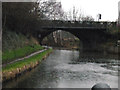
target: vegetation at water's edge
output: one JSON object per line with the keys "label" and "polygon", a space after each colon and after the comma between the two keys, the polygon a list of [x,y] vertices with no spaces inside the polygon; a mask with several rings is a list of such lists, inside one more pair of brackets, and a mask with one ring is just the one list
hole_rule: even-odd
{"label": "vegetation at water's edge", "polygon": [[27,59],[25,59],[21,61],[16,62],[12,64],[7,65],[7,66],[2,68],[3,78],[2,77],[3,81],[8,80],[12,78],[15,78],[16,76],[17,75],[27,70],[27,69],[31,69],[38,65],[41,61],[42,59],[46,58],[47,55],[51,52],[52,52],[52,49],[49,49],[43,52],[33,56]]}
{"label": "vegetation at water's edge", "polygon": [[2,63],[4,64],[12,61],[18,58],[20,58],[30,54],[36,51],[43,49],[43,47],[39,45],[39,44],[38,40],[31,36],[32,37],[28,37],[21,33],[17,33],[9,30],[7,29],[3,31],[2,40]]}
{"label": "vegetation at water's edge", "polygon": [[[26,35],[20,32],[12,31],[11,30],[6,28],[6,29],[3,30],[2,39],[2,63],[5,64],[15,60],[15,59],[24,57],[25,56],[37,51],[40,50],[44,49],[39,43],[39,39],[38,39],[32,35],[28,34],[26,34]],[[20,61],[15,62],[11,64],[9,64],[5,66],[3,66],[2,71],[2,81],[10,80],[11,79],[16,77],[20,74],[33,68],[37,66],[41,61],[43,59],[53,50],[50,49],[48,50],[47,50],[43,52],[30,57],[30,58],[25,59]]]}
{"label": "vegetation at water's edge", "polygon": [[45,51],[31,57],[23,60],[21,61],[16,62],[12,64],[10,64],[5,67],[4,66],[2,70],[4,71],[3,72],[7,71],[11,71],[17,68],[20,68],[25,65],[29,65],[31,62],[34,63],[37,61],[41,61],[43,57],[44,56],[48,53],[52,51],[52,49],[49,49]]}

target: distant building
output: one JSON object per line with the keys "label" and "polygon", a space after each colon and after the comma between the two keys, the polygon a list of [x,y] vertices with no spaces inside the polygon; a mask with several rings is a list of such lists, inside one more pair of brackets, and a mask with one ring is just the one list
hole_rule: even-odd
{"label": "distant building", "polygon": [[120,26],[120,0],[118,3],[118,23]]}

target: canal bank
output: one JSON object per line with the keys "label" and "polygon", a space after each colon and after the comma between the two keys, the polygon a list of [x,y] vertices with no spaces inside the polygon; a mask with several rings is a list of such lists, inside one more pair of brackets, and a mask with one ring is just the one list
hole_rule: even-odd
{"label": "canal bank", "polygon": [[118,68],[119,60],[114,58],[117,56],[115,56],[111,57],[102,55],[94,53],[93,55],[90,55],[90,53],[87,54],[83,57],[79,55],[82,55],[78,52],[80,51],[70,50],[55,50],[45,59],[47,60],[42,61],[37,67],[30,72],[27,73],[18,78],[7,83],[3,83],[3,88],[91,88],[88,90],[91,90],[92,86],[98,83],[103,82],[101,83],[106,83],[112,88],[118,88]]}
{"label": "canal bank", "polygon": [[9,64],[2,68],[2,82],[4,82],[9,81],[22,75],[24,75],[25,72],[30,71],[41,63],[41,61],[45,59],[46,57],[47,59],[47,56],[52,52],[52,48],[51,50],[50,48],[42,52],[30,57],[31,58],[26,58],[20,61],[14,62],[16,63]]}
{"label": "canal bank", "polygon": [[[103,50],[105,53],[112,54],[118,54],[119,56],[120,52],[120,43],[119,43],[116,41],[112,42],[114,41],[110,42],[107,42],[101,45],[101,48],[103,48]],[[118,41],[119,41],[119,40],[118,39]]]}
{"label": "canal bank", "polygon": [[24,73],[28,71],[29,71],[37,66],[43,59],[47,58],[47,57],[52,51],[52,49],[51,48],[47,48],[43,47],[39,44],[39,40],[34,36],[28,33],[29,34],[24,34],[20,32],[16,32],[8,29],[6,27],[3,31],[2,38],[2,80],[3,82],[8,81],[12,79],[22,75]]}

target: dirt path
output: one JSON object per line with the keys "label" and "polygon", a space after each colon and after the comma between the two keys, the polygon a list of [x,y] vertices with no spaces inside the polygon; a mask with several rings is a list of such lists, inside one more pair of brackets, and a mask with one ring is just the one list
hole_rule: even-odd
{"label": "dirt path", "polygon": [[35,55],[45,51],[46,50],[48,49],[42,49],[44,50],[40,50],[29,55],[22,58],[17,59],[8,63],[1,65],[4,67],[9,64],[15,63],[16,62],[21,61],[25,59],[29,58]]}

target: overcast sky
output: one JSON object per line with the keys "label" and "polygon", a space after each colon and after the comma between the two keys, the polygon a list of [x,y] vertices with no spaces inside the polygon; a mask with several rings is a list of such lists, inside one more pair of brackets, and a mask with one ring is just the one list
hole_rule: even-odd
{"label": "overcast sky", "polygon": [[[102,18],[101,21],[116,21],[117,18],[118,20],[118,3],[120,0],[55,0],[57,1],[61,1],[63,9],[66,11],[70,11],[73,7],[74,5],[77,9],[81,9],[81,10],[84,15],[88,15],[92,16],[96,21],[97,19],[97,14],[102,14]],[[1,1],[33,1],[31,0],[0,0]],[[37,0],[32,0],[35,1]],[[48,0],[44,0],[46,1]]]}
{"label": "overcast sky", "polygon": [[98,13],[102,14],[102,18],[101,21],[115,21],[118,17],[118,3],[120,0],[60,0],[62,4],[63,9],[66,11],[68,11],[72,9],[73,7],[74,6],[79,9],[81,9],[82,12],[86,15],[91,15],[96,21],[96,19]]}

